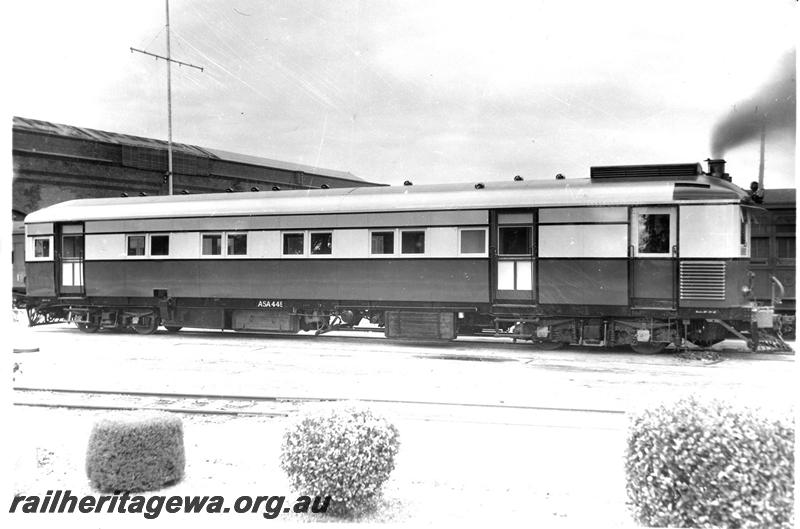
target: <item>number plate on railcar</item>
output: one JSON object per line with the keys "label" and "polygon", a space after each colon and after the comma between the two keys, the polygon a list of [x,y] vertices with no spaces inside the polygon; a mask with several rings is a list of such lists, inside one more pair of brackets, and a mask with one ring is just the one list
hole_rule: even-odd
{"label": "number plate on railcar", "polygon": [[258,308],[284,308],[284,300],[260,300],[256,303]]}

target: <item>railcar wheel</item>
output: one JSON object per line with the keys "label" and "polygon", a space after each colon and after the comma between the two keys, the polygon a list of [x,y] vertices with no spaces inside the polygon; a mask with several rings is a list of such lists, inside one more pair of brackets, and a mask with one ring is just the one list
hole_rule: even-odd
{"label": "railcar wheel", "polygon": [[182,328],[182,326],[173,326],[169,325],[171,326],[165,326],[165,329],[170,333],[175,333],[179,332]]}
{"label": "railcar wheel", "polygon": [[666,348],[668,344],[663,342],[661,343],[641,343],[631,344],[630,346],[633,351],[638,354],[659,354],[663,352]]}
{"label": "railcar wheel", "polygon": [[556,350],[561,348],[564,344],[563,342],[555,341],[533,341],[533,345],[543,350]]}
{"label": "railcar wheel", "polygon": [[131,326],[138,334],[147,335],[154,333],[158,327],[157,322],[157,318],[153,314],[145,316],[140,316],[136,323],[131,324]]}
{"label": "railcar wheel", "polygon": [[96,333],[100,328],[100,322],[94,319],[92,319],[86,323],[76,323],[76,327],[82,332],[89,333]]}

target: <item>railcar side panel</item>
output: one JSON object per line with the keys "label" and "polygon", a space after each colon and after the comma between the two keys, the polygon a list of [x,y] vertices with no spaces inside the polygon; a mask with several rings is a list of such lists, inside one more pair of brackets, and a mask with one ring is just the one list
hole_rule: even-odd
{"label": "railcar side panel", "polygon": [[167,290],[169,297],[244,298],[344,300],[405,301],[487,303],[489,299],[488,264],[487,259],[394,259],[256,260],[123,260],[86,262],[86,296],[152,297],[154,289]]}
{"label": "railcar side panel", "polygon": [[671,259],[637,259],[633,261],[632,291],[633,305],[639,307],[673,307],[674,301],[675,260]]}
{"label": "railcar side panel", "polygon": [[86,233],[120,233],[140,231],[255,230],[324,229],[371,227],[443,226],[464,225],[485,225],[488,221],[488,211],[482,210],[390,212],[304,215],[298,214],[234,216],[208,216],[189,218],[152,218],[116,220],[94,220],[86,223]]}
{"label": "railcar side panel", "polygon": [[52,297],[56,295],[55,275],[55,263],[52,261],[30,262],[26,262],[26,292],[28,296],[45,297]]}
{"label": "railcar side panel", "polygon": [[543,304],[587,305],[628,305],[628,259],[539,259],[539,302]]}
{"label": "railcar side panel", "polygon": [[680,257],[685,258],[731,258],[742,257],[742,245],[747,242],[741,235],[740,230],[736,228],[741,226],[741,207],[737,205],[727,204],[723,205],[682,205],[679,209],[679,221],[681,228],[679,238]]}

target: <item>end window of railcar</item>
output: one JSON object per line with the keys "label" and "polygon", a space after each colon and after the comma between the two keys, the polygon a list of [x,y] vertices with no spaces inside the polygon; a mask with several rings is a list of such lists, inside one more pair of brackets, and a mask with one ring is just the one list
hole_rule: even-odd
{"label": "end window of railcar", "polygon": [[150,245],[151,243],[150,255],[155,256],[165,256],[169,255],[169,235],[151,235]]}
{"label": "end window of railcar", "polygon": [[377,255],[386,254],[394,254],[394,231],[376,231],[371,233],[371,254]]}
{"label": "end window of railcar", "polygon": [[486,253],[486,229],[482,228],[478,229],[467,229],[465,228],[460,230],[460,254],[482,254]]}
{"label": "end window of railcar", "polygon": [[304,255],[304,233],[283,233],[283,255]]}
{"label": "end window of railcar", "polygon": [[221,241],[222,239],[221,234],[202,234],[202,255],[206,256],[221,255],[222,244]]}
{"label": "end window of railcar", "polygon": [[49,237],[45,237],[41,238],[34,238],[34,256],[37,258],[50,258],[50,241]]}
{"label": "end window of railcar", "polygon": [[499,227],[499,255],[527,255],[532,253],[532,244],[531,227],[527,226],[509,226],[509,227]]}
{"label": "end window of railcar", "polygon": [[247,234],[227,234],[227,255],[247,255]]}
{"label": "end window of railcar", "polygon": [[404,254],[425,254],[425,231],[403,231],[401,234],[401,252]]}
{"label": "end window of railcar", "polygon": [[310,233],[310,247],[312,255],[330,255],[332,252],[332,232],[321,232],[319,233]]}
{"label": "end window of railcar", "polygon": [[653,213],[651,214],[642,214],[638,215],[639,230],[638,253],[655,254],[670,254],[670,214]]}
{"label": "end window of railcar", "polygon": [[141,235],[131,236],[127,237],[127,256],[145,256],[145,236]]}

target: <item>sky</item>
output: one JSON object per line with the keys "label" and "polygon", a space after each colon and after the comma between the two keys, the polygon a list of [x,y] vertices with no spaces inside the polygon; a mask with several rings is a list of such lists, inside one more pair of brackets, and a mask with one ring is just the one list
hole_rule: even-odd
{"label": "sky", "polygon": [[[735,183],[745,187],[758,176],[759,141],[750,118],[769,106],[759,99],[780,100],[781,119],[767,125],[765,180],[766,188],[795,186],[795,46],[798,3],[794,0],[644,2],[616,0],[597,1],[293,0],[171,0],[170,9],[172,58],[205,67],[203,71],[173,65],[173,136],[179,142],[345,171],[368,180],[393,184],[510,180],[516,175],[536,179],[587,177],[592,165],[700,162],[711,156],[724,156]],[[167,137],[166,62],[129,51],[133,47],[164,55],[166,51],[164,0],[29,0],[6,3],[6,95],[3,102],[9,115],[162,139]],[[720,123],[724,130],[748,122],[731,146],[720,145]],[[775,89],[790,88],[790,97]]]}

